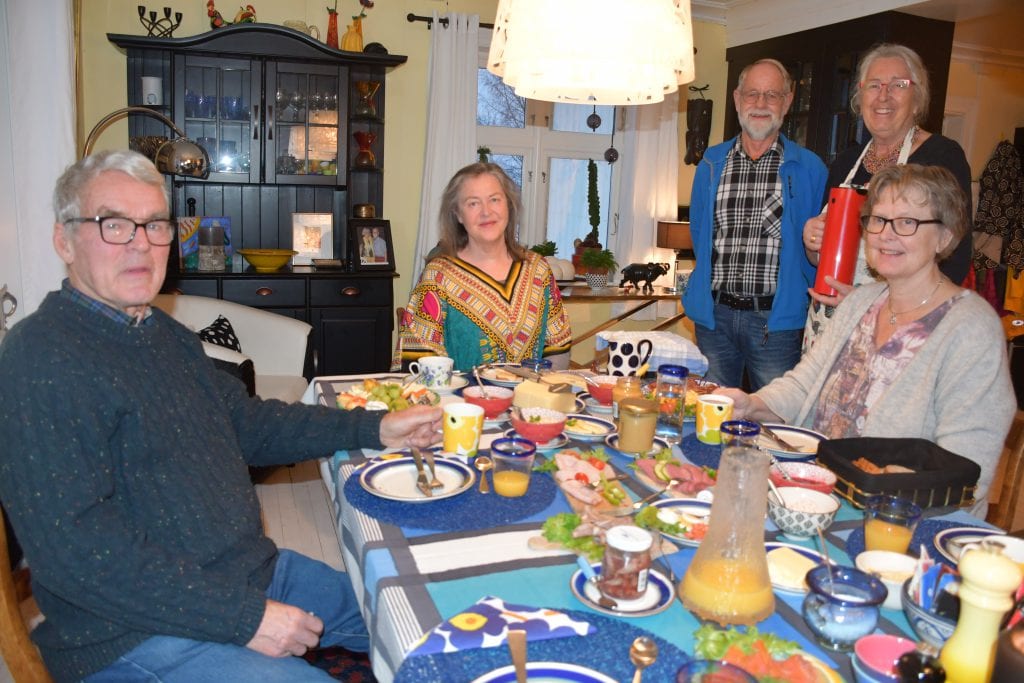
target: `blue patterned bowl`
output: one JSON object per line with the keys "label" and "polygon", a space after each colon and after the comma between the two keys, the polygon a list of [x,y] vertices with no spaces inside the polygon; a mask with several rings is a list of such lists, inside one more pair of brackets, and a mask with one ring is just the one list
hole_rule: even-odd
{"label": "blue patterned bowl", "polygon": [[909,586],[911,579],[907,579],[904,583],[901,590],[901,600],[904,613],[915,634],[922,640],[940,651],[946,641],[952,634],[956,626],[956,621],[930,612],[914,602],[909,593]]}

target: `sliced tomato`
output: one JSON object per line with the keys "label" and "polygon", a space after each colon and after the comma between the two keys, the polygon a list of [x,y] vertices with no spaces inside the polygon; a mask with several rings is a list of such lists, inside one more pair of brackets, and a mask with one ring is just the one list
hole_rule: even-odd
{"label": "sliced tomato", "polygon": [[589,484],[590,482],[589,478],[584,472],[579,472],[574,475],[574,479],[581,482],[585,484]]}
{"label": "sliced tomato", "polygon": [[602,472],[607,466],[605,462],[601,460],[594,458],[590,458],[587,462],[597,470]]}

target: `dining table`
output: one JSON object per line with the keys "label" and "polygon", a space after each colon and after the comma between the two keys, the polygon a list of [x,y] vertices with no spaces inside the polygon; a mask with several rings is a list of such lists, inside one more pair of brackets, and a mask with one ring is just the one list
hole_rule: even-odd
{"label": "dining table", "polygon": [[[384,455],[409,455],[403,450],[339,450],[320,461],[320,472],[331,496],[341,551],[370,633],[370,658],[374,675],[381,683],[421,681],[472,681],[486,673],[512,663],[506,646],[474,647],[454,653],[418,653],[426,638],[448,620],[457,620],[494,597],[514,613],[527,608],[553,610],[590,624],[591,634],[529,642],[529,660],[572,662],[603,672],[613,680],[631,680],[634,670],[628,653],[636,636],[650,636],[661,646],[657,661],[644,671],[645,681],[673,681],[676,670],[694,656],[694,633],[703,623],[674,596],[669,605],[644,616],[615,615],[576,597],[571,585],[578,570],[576,554],[563,548],[537,547],[543,522],[556,514],[574,511],[550,474],[534,472],[527,495],[520,499],[480,493],[476,480],[457,495],[410,502],[373,495],[360,481],[365,469]],[[834,671],[833,680],[854,681],[849,655],[819,646],[800,613],[804,595],[776,590],[774,613],[756,625],[759,630],[796,642],[803,652],[822,661]],[[840,508],[824,535],[830,560],[852,566],[852,556],[863,549],[863,513],[842,498]],[[935,558],[939,553],[930,541],[938,530],[963,526],[986,527],[985,523],[961,510],[944,510],[921,521],[915,536]],[[318,377],[311,383],[302,401],[335,407],[334,395],[367,377],[397,380],[403,375],[386,374]],[[621,482],[633,500],[653,493],[630,466],[634,459],[602,443],[568,441],[562,448],[605,448],[614,471],[630,475]],[[668,554],[655,553],[652,569],[677,587],[696,552],[694,547],[676,544]],[[682,443],[673,446],[675,457],[701,465],[718,450],[694,441],[693,424],[684,424]],[[882,608],[877,631],[916,638],[901,610]],[[815,539],[789,540],[766,518],[765,539],[816,549]],[[510,426],[488,421],[481,439],[480,454],[487,454],[491,442]],[[457,396],[441,396],[442,401],[462,400]],[[554,450],[540,453],[551,458]]]}

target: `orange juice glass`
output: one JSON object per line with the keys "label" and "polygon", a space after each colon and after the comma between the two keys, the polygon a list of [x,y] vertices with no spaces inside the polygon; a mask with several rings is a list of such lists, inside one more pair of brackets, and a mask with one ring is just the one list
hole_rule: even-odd
{"label": "orange juice glass", "polygon": [[520,497],[525,495],[528,489],[536,450],[535,444],[527,439],[515,438],[503,438],[494,440],[491,445],[491,457],[494,465],[493,476],[494,489],[498,495],[506,497]]}
{"label": "orange juice glass", "polygon": [[869,498],[865,504],[865,550],[885,550],[901,553],[908,552],[914,530],[922,515],[922,509],[911,501],[889,495],[877,495]]}

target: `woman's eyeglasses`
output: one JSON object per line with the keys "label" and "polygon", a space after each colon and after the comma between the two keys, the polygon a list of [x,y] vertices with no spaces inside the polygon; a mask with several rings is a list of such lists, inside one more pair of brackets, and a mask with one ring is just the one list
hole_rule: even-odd
{"label": "woman's eyeglasses", "polygon": [[883,88],[889,93],[905,93],[914,83],[912,80],[903,78],[889,80],[888,84],[876,79],[869,80],[861,83],[861,89],[869,93],[875,94],[879,94]]}
{"label": "woman's eyeglasses", "polygon": [[942,224],[943,221],[935,219],[929,219],[925,220],[908,217],[885,218],[881,216],[873,215],[868,215],[860,217],[860,222],[863,229],[868,233],[877,234],[882,232],[887,224],[890,224],[894,233],[899,236],[911,236],[916,233],[920,225],[929,224]]}

